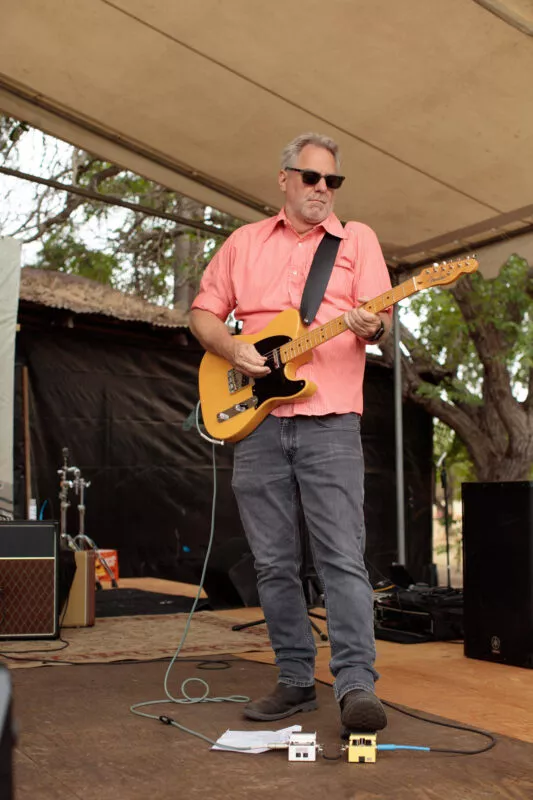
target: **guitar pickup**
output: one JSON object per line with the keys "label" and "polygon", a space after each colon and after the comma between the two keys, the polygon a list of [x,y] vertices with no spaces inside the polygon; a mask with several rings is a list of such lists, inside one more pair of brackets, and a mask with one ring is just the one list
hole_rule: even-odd
{"label": "guitar pickup", "polygon": [[233,368],[227,372],[228,380],[228,387],[230,394],[235,393],[250,384],[250,377],[245,375],[239,371]]}
{"label": "guitar pickup", "polygon": [[254,395],[222,411],[217,414],[217,421],[222,422],[226,421],[251,408],[255,408],[258,404],[258,399]]}

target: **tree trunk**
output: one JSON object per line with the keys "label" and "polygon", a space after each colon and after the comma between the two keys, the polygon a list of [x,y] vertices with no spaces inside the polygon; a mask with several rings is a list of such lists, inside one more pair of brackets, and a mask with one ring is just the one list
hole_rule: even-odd
{"label": "tree trunk", "polygon": [[533,459],[533,453],[528,459],[518,460],[514,458],[495,461],[489,458],[482,464],[475,464],[477,481],[485,482],[495,482],[524,481],[528,479]]}
{"label": "tree trunk", "polygon": [[[203,260],[203,254],[205,242],[203,237],[187,232],[184,228],[182,233],[176,238],[174,248],[174,280],[173,303],[175,308],[187,313],[195,293],[194,279],[198,262]],[[192,219],[200,219],[204,211],[204,206],[188,198],[184,198],[180,212],[182,216]]]}
{"label": "tree trunk", "polygon": [[187,273],[187,266],[190,260],[191,240],[184,232],[176,240],[174,246],[174,278],[173,301],[173,307],[185,313],[189,310],[189,299]]}
{"label": "tree trunk", "polygon": [[[421,392],[425,382],[422,375],[428,374],[428,358],[419,360],[402,355],[402,384],[403,398],[411,400],[455,431],[466,447],[472,460],[478,482],[526,481],[530,479],[533,460],[533,408],[528,400],[521,403],[512,397],[508,371],[499,367],[497,350],[494,346],[493,362],[485,372],[483,402],[479,405],[455,404],[435,395]],[[393,346],[390,338],[381,348],[387,363],[393,364]],[[437,364],[432,371],[438,384],[439,368]],[[505,414],[501,411],[505,405]]]}

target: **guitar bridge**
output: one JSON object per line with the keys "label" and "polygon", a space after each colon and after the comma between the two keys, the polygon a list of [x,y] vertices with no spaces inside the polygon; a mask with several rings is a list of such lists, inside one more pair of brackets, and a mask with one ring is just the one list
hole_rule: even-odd
{"label": "guitar bridge", "polygon": [[217,421],[222,422],[226,421],[248,410],[248,409],[257,407],[258,403],[258,397],[252,396],[222,411],[217,414]]}
{"label": "guitar bridge", "polygon": [[228,381],[228,389],[230,394],[236,393],[236,392],[250,384],[250,377],[245,375],[236,369],[233,368],[228,371],[227,375]]}

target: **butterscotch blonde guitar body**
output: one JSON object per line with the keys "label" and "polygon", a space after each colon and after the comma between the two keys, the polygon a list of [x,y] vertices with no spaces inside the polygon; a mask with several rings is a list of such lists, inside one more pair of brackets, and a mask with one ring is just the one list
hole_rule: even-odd
{"label": "butterscotch blonde guitar body", "polygon": [[[262,378],[247,378],[234,370],[229,362],[207,351],[201,362],[199,372],[199,390],[203,421],[208,434],[215,439],[233,442],[243,439],[255,429],[274,408],[284,403],[304,400],[316,391],[316,384],[297,378],[296,373],[301,365],[311,360],[312,352],[306,352],[293,358],[286,364],[275,363],[274,355],[269,365],[272,373]],[[305,335],[306,329],[301,322],[299,312],[293,308],[280,313],[259,334],[238,336],[241,341],[253,344],[260,353],[267,356],[292,340]]]}

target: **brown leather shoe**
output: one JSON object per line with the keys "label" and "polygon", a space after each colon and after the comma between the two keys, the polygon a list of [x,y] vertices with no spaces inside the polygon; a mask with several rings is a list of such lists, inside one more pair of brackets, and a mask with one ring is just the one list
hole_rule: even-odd
{"label": "brown leather shoe", "polygon": [[341,722],[347,731],[360,732],[373,732],[385,728],[387,724],[387,717],[383,706],[380,701],[374,693],[370,691],[356,689],[346,694],[341,701]]}
{"label": "brown leather shoe", "polygon": [[315,687],[299,687],[279,683],[271,694],[249,703],[244,708],[244,716],[251,720],[267,721],[276,720],[288,717],[298,712],[310,711],[318,708]]}

